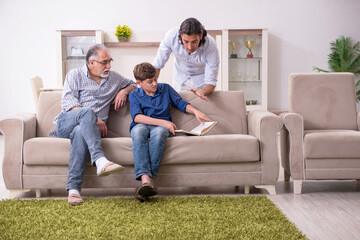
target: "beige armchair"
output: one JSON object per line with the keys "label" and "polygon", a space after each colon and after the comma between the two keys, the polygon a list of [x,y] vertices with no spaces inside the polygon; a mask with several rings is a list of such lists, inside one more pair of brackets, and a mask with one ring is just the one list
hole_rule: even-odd
{"label": "beige armchair", "polygon": [[282,134],[283,138],[283,143],[281,149],[282,163],[285,173],[285,180],[289,180],[291,175],[293,181],[295,194],[301,194],[302,184],[303,180],[330,180],[353,179],[359,182],[360,176],[360,115],[357,111],[356,107],[355,88],[355,79],[353,73],[317,73],[313,74],[291,74],[289,77],[289,112],[280,114],[285,126]]}

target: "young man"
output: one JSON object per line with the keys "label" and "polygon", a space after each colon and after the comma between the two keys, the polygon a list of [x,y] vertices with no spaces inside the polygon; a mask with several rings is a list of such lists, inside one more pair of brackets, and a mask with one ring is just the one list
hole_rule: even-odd
{"label": "young man", "polygon": [[207,35],[207,32],[202,24],[196,18],[188,18],[181,24],[180,28],[172,28],[165,36],[159,47],[158,51],[153,63],[154,66],[157,70],[158,76],[161,68],[162,69],[168,60],[172,51],[175,57],[174,76],[174,87],[177,91],[190,90],[202,99],[207,100],[206,96],[212,94],[216,86],[219,64],[219,55],[215,40],[211,36]]}
{"label": "young man", "polygon": [[137,88],[135,82],[125,78],[116,72],[110,71],[112,58],[104,45],[97,44],[89,48],[86,57],[86,64],[83,68],[71,70],[66,77],[64,85],[62,101],[62,112],[54,120],[57,129],[49,135],[62,138],[69,138],[71,142],[68,180],[65,188],[69,191],[68,202],[70,205],[81,204],[83,201],[80,194],[84,171],[90,156],[92,165],[97,166],[97,176],[106,176],[114,172],[118,172],[124,170],[122,166],[109,161],[105,156],[101,146],[101,136],[107,135],[107,128],[106,123],[108,116],[111,102],[113,103],[116,111],[126,105],[128,93]]}
{"label": "young man", "polygon": [[136,197],[141,201],[148,201],[150,197],[156,195],[157,193],[152,183],[152,179],[157,175],[165,148],[166,139],[170,134],[175,135],[176,126],[172,121],[170,113],[170,106],[175,107],[181,111],[194,114],[197,119],[200,123],[204,120],[211,121],[208,116],[198,110],[183,100],[180,96],[170,85],[163,83],[157,83],[156,69],[149,63],[142,63],[135,66],[134,71],[134,77],[139,88],[130,93],[129,97],[130,105],[130,110],[133,121],[130,126],[130,130],[133,143],[133,152],[135,164],[135,178],[142,181],[142,187],[139,188]]}

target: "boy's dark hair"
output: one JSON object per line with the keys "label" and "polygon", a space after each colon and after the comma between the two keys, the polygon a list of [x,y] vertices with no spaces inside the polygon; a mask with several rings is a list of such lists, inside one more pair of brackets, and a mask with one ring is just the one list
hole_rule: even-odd
{"label": "boy's dark hair", "polygon": [[147,79],[149,79],[153,78],[156,74],[156,70],[154,66],[147,62],[142,62],[144,63],[137,64],[134,68],[133,72],[135,79],[141,81],[141,82]]}
{"label": "boy's dark hair", "polygon": [[201,36],[201,34],[203,35],[201,41],[200,39],[199,47],[205,43],[206,41],[205,37],[207,36],[207,32],[202,24],[195,18],[189,18],[185,20],[184,20],[181,25],[179,30],[179,34],[178,37],[181,44],[183,44],[182,41],[181,35],[184,34],[189,35],[193,35],[195,34]]}

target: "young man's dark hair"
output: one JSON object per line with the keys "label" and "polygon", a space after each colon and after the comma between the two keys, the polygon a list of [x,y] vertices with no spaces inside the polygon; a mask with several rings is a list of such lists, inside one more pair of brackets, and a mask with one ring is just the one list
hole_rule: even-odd
{"label": "young man's dark hair", "polygon": [[136,80],[143,81],[147,79],[151,79],[155,76],[156,72],[155,66],[154,68],[150,63],[144,62],[143,63],[137,64],[134,68],[133,73]]}
{"label": "young man's dark hair", "polygon": [[188,36],[193,35],[195,34],[201,36],[202,34],[202,39],[200,40],[199,47],[204,44],[206,40],[205,37],[207,36],[207,32],[202,24],[195,18],[189,18],[185,20],[184,20],[180,26],[178,38],[182,45],[182,39],[181,35],[183,34],[190,35]]}

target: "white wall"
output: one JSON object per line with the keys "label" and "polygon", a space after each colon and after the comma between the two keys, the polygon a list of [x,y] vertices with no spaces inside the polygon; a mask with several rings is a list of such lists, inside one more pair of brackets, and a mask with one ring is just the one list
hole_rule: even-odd
{"label": "white wall", "polygon": [[22,111],[31,112],[35,111],[29,78],[37,75],[43,78],[44,85],[50,87],[56,85],[56,47],[55,30],[60,29],[102,29],[106,34],[105,41],[116,40],[113,35],[115,27],[119,24],[128,24],[134,32],[164,32],[174,26],[178,26],[183,20],[189,17],[196,17],[204,24],[207,29],[246,28],[269,28],[269,109],[287,109],[287,79],[289,74],[293,72],[312,72],[312,65],[327,68],[327,56],[330,52],[329,43],[341,35],[352,37],[355,41],[360,41],[359,23],[360,19],[360,1],[356,0],[270,0],[260,0],[256,1],[234,0],[221,1],[209,0],[186,0],[180,1],[158,0],[138,0],[134,1],[108,0],[97,1],[87,0],[66,0],[58,1],[34,0],[30,1],[10,0],[0,0],[0,44],[1,48],[0,67],[0,119]]}

